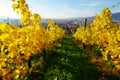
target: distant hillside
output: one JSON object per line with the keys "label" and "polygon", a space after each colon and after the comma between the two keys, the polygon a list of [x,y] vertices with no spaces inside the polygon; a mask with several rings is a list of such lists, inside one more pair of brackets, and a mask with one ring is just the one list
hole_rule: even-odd
{"label": "distant hillside", "polygon": [[[75,23],[75,22],[79,23],[83,21],[84,21],[85,17],[77,17],[75,18],[61,19],[53,19],[55,22],[60,23]],[[0,24],[2,22],[15,24],[16,25],[20,25],[20,23],[19,19],[10,19],[7,17],[1,17],[0,15]],[[116,13],[113,13],[112,17],[114,22],[120,23],[120,12]],[[88,21],[91,22],[94,18],[92,15],[91,17],[87,17]],[[43,18],[42,21],[42,23],[46,23],[49,19],[47,19]]]}
{"label": "distant hillside", "polygon": [[[89,20],[87,21],[92,21],[94,18],[94,16],[90,16],[92,17],[78,17],[74,18],[62,19],[53,19],[55,22],[60,23],[73,22],[77,22],[75,21],[80,22],[82,21],[86,18]],[[116,23],[116,20],[119,24],[120,22],[120,12],[116,13],[113,13],[112,16],[113,21],[115,21]],[[49,19],[42,19],[43,22],[45,22]]]}
{"label": "distant hillside", "polygon": [[120,21],[120,12],[116,13],[115,12],[112,16],[113,20],[117,20]]}
{"label": "distant hillside", "polygon": [[[112,16],[112,20],[115,21],[120,21],[120,12],[116,13],[113,13]],[[95,18],[93,17],[88,17],[89,20],[93,20]]]}

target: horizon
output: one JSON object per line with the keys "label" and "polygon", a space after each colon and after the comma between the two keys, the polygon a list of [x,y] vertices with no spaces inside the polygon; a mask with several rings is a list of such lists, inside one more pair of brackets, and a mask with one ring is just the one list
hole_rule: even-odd
{"label": "horizon", "polygon": [[[63,20],[61,19],[65,20],[63,19],[69,19],[82,18],[90,18],[95,16],[94,14],[93,16],[83,17],[75,17],[63,18],[40,18],[43,19],[58,19]],[[6,19],[4,20],[9,19],[21,19],[19,18],[18,18],[14,17],[16,18],[12,17],[4,16],[0,16],[0,19]],[[120,12],[114,12],[116,13],[111,13],[113,14],[120,13]]]}
{"label": "horizon", "polygon": [[[67,19],[81,17],[92,17],[96,14],[100,14],[100,13],[105,6],[106,6],[110,9],[112,13],[116,13],[120,12],[119,7],[120,9],[120,5],[116,6],[117,7],[111,8],[111,7],[119,2],[118,0],[99,0],[101,1],[94,0],[90,0],[92,1],[88,0],[83,1],[81,0],[57,0],[59,1],[51,0],[38,0],[40,1],[36,0],[37,1],[30,0],[26,0],[27,3],[31,12],[33,13],[37,13],[41,15],[41,19],[42,18],[46,19],[44,18],[51,19],[49,18],[56,19]],[[12,1],[8,0],[1,0],[0,3],[0,11],[4,11],[2,12],[0,12],[0,16],[6,17],[11,19],[12,18],[19,19],[20,17],[20,15],[17,15],[13,9],[12,10],[11,4],[12,6]]]}

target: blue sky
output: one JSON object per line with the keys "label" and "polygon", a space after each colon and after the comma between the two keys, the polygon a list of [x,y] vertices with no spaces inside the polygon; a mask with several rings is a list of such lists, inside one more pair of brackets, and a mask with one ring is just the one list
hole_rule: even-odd
{"label": "blue sky", "polygon": [[[26,1],[29,5],[31,11],[37,13],[39,13],[42,17],[43,18],[66,18],[79,17],[83,17],[94,16],[95,14],[99,14],[104,7],[106,6],[108,7],[111,9],[112,13],[119,12],[120,12],[120,5],[116,6],[118,7],[112,8],[110,8],[111,6],[119,2],[120,2],[120,0],[26,0]],[[17,15],[13,10],[11,7],[12,2],[10,1],[12,0],[0,0],[0,16],[10,17],[15,18],[20,18],[20,15]]]}

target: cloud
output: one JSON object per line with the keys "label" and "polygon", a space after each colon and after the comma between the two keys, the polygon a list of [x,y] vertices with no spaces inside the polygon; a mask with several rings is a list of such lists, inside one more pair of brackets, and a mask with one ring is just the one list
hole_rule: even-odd
{"label": "cloud", "polygon": [[[29,6],[30,6],[30,10],[33,12],[38,13],[40,14],[42,18],[64,18],[79,17],[85,17],[94,15],[94,11],[90,9],[85,8],[81,10],[81,8],[75,8],[71,6],[64,5],[60,6],[48,5],[42,4],[44,5],[40,4],[42,5],[35,5],[31,3]],[[12,5],[11,1],[7,0],[1,0],[2,2],[0,4],[0,16],[4,16],[12,18],[20,18],[20,15],[17,15],[13,10],[11,7],[11,3]],[[92,6],[96,6],[99,4],[93,3],[89,4],[79,4],[82,6],[89,6],[87,5]]]}
{"label": "cloud", "polygon": [[90,6],[94,6],[92,7],[97,6],[100,4],[95,3],[91,3],[91,4],[88,5]]}
{"label": "cloud", "polygon": [[81,2],[80,6],[88,6],[88,4],[82,3]]}
{"label": "cloud", "polygon": [[[94,15],[94,11],[93,11],[89,9],[79,10],[81,9],[74,9],[70,7],[66,6],[58,7],[55,8],[49,7],[49,9],[47,5],[46,7],[42,8],[41,7],[38,9],[42,10],[38,13],[40,13],[42,17],[47,18],[66,18],[79,17],[86,17]],[[89,13],[89,14],[88,15],[88,13]]]}
{"label": "cloud", "polygon": [[86,7],[86,6],[90,7],[94,7],[100,5],[97,3],[89,3],[91,4],[85,3],[81,3],[80,6]]}
{"label": "cloud", "polygon": [[0,16],[3,17],[17,18],[21,17],[15,13],[15,10],[14,12],[12,6],[11,8],[12,2],[13,1],[7,0],[1,0],[0,3]]}

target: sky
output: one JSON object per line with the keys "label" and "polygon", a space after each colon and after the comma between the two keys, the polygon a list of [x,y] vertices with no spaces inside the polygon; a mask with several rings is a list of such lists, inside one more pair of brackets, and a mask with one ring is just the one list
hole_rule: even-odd
{"label": "sky", "polygon": [[[34,13],[36,13],[40,14],[42,18],[61,18],[59,19],[66,18],[82,17],[86,17],[93,16],[96,14],[100,14],[101,10],[106,6],[109,7],[112,13],[119,12],[120,12],[120,4],[113,8],[110,8],[114,5],[120,2],[120,0],[26,0],[27,4],[28,3],[30,11]],[[11,0],[0,0],[0,17],[18,18],[20,18],[20,15],[17,15],[13,9],[11,8],[12,2]]]}

